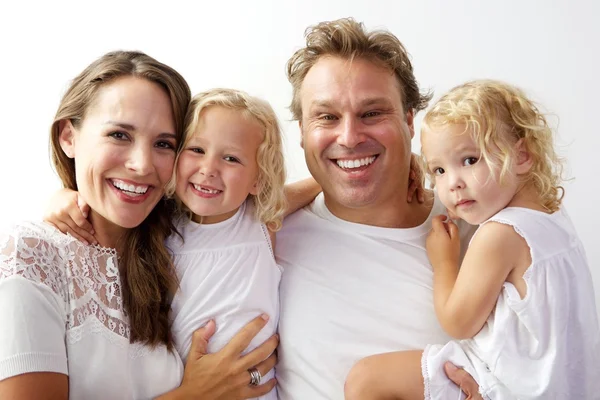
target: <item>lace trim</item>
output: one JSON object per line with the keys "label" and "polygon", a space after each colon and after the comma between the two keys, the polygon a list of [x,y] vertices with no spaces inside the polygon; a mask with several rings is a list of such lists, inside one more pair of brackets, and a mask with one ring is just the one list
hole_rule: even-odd
{"label": "lace trim", "polygon": [[15,276],[20,276],[26,279],[46,286],[63,299],[64,303],[66,328],[69,342],[73,343],[81,339],[85,327],[92,326],[91,331],[98,333],[104,329],[107,336],[116,335],[129,341],[130,331],[127,316],[123,308],[116,250],[97,246],[87,246],[67,235],[61,233],[45,224],[31,223],[17,226],[11,234],[0,236],[0,280]]}

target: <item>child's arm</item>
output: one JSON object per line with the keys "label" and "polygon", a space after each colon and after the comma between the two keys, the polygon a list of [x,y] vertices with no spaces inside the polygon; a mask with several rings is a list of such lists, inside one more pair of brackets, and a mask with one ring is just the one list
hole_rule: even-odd
{"label": "child's arm", "polygon": [[284,191],[287,202],[287,207],[284,216],[284,218],[301,208],[309,204],[321,191],[320,185],[311,177],[300,181],[285,185]]}
{"label": "child's arm", "polygon": [[427,240],[427,253],[434,270],[434,299],[435,311],[442,326],[448,334],[458,339],[471,338],[479,332],[495,306],[503,285],[509,274],[515,267],[523,252],[523,243],[527,252],[526,242],[508,225],[490,222],[480,228],[472,241],[459,270],[460,239],[457,226],[451,221],[444,223],[445,216],[437,216],[432,222],[432,230]]}
{"label": "child's arm", "polygon": [[77,192],[69,189],[61,189],[54,194],[51,198],[48,206],[43,217],[44,221],[54,226],[63,233],[67,233],[86,244],[97,244],[92,225],[87,219],[89,207]]}

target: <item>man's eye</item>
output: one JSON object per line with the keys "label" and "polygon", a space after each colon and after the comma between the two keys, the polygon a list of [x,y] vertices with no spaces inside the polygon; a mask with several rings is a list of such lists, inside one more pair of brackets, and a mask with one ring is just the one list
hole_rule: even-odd
{"label": "man's eye", "polygon": [[329,121],[332,121],[336,119],[336,117],[332,115],[329,114],[321,116],[321,119]]}
{"label": "man's eye", "polygon": [[380,115],[380,112],[376,111],[370,111],[372,112],[368,112],[364,114],[364,117],[368,117],[367,118],[371,117],[375,117]]}
{"label": "man's eye", "polygon": [[470,166],[476,164],[478,160],[478,158],[474,157],[468,157],[464,159],[463,164],[463,165],[468,166]]}

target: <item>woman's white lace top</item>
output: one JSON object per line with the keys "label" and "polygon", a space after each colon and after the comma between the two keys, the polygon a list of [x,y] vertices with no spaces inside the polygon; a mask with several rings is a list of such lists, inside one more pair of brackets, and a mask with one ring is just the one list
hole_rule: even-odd
{"label": "woman's white lace top", "polygon": [[183,365],[176,352],[170,352],[163,346],[151,347],[129,342],[130,329],[123,308],[116,250],[93,246],[87,246],[43,223],[24,223],[15,227],[9,235],[0,235],[0,348],[0,381],[21,374],[33,372],[55,372],[69,375],[69,394],[71,399],[142,399],[155,397],[178,386],[183,375]]}

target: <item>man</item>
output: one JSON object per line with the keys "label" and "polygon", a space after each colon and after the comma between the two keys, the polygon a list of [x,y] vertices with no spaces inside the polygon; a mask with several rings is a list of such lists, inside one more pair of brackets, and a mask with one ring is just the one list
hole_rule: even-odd
{"label": "man", "polygon": [[[392,351],[424,348],[427,343],[444,343],[449,339],[440,326],[433,311],[432,270],[425,251],[425,240],[430,228],[431,217],[446,211],[432,192],[426,192],[425,203],[407,202],[411,152],[415,113],[425,108],[431,96],[420,93],[407,52],[395,36],[388,32],[369,32],[351,18],[318,24],[307,31],[306,47],[298,50],[288,62],[288,77],[293,86],[292,114],[299,122],[307,166],[324,192],[310,205],[287,219],[283,230],[278,234],[277,257],[284,269],[280,290],[281,300],[279,362],[276,370],[280,399],[342,399],[346,375],[355,362],[369,355]],[[475,382],[455,371],[449,374],[458,385],[464,377],[463,390],[478,392]],[[473,229],[460,229],[467,239]]]}

